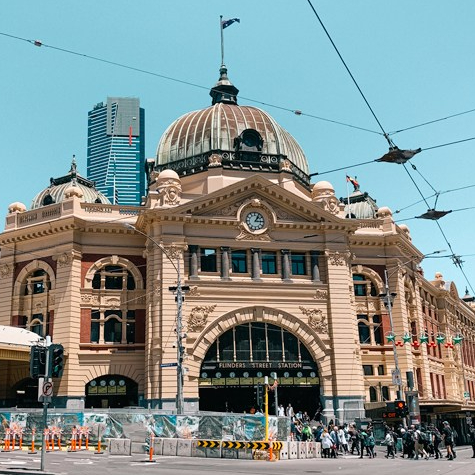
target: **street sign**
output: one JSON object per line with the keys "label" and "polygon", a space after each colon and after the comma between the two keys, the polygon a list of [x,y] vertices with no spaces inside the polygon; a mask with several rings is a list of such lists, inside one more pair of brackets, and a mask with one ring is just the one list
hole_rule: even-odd
{"label": "street sign", "polygon": [[465,391],[464,394],[464,398],[469,399],[470,397],[470,393],[467,391]]}
{"label": "street sign", "polygon": [[39,378],[38,383],[38,401],[41,402],[45,403],[49,403],[52,401],[53,389],[53,382],[51,381],[45,381],[45,378]]}
{"label": "street sign", "polygon": [[394,369],[393,371],[392,369],[392,382],[394,385],[401,386],[402,384],[401,374],[399,370],[398,369]]}
{"label": "street sign", "polygon": [[174,363],[166,363],[160,364],[161,369],[162,368],[173,367],[177,367],[178,364],[176,362]]}

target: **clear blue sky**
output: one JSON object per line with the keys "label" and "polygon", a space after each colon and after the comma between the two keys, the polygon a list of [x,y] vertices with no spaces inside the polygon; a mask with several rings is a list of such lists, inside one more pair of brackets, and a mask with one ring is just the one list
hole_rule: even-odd
{"label": "clear blue sky", "polygon": [[[73,153],[77,158],[79,173],[86,174],[87,113],[95,103],[106,100],[107,96],[138,96],[146,112],[146,155],[153,158],[161,134],[176,117],[211,104],[207,89],[216,83],[220,61],[219,15],[242,20],[225,29],[225,59],[231,81],[240,89],[240,103],[256,105],[266,110],[299,141],[307,155],[311,172],[320,172],[375,159],[387,152],[388,145],[381,135],[331,123],[249,101],[251,99],[380,132],[379,126],[358,92],[306,0],[135,0],[82,0],[78,2],[17,0],[3,3],[0,18],[0,32],[46,44],[201,85],[202,89],[119,67],[0,35],[1,153],[2,162],[0,212],[5,217],[9,203],[20,201],[29,206],[34,195],[49,184],[49,178],[67,173]],[[475,67],[473,54],[475,6],[474,0],[397,0],[313,0],[314,6],[386,132],[391,132],[475,108],[474,89]],[[410,167],[411,162],[437,192],[474,184],[474,140],[455,145],[424,151],[406,164],[425,197],[434,194],[429,185]],[[368,191],[379,204],[397,211],[422,199],[402,165],[374,163],[313,178],[332,181],[338,197],[346,195],[345,174],[356,175],[363,191]],[[475,136],[474,112],[391,136],[399,148],[423,149]],[[438,221],[455,253],[462,256],[467,279],[475,286],[475,259],[471,237],[475,234],[474,209],[452,213]],[[425,253],[448,248],[434,221],[408,219],[414,243]],[[439,269],[447,280],[454,280],[462,296],[467,282],[458,268],[447,258],[424,260],[425,276],[430,279]],[[439,195],[438,210],[453,210],[475,206],[475,187]],[[425,212],[429,206],[422,202],[396,215],[397,219],[411,218]],[[434,208],[434,197],[427,201]]]}

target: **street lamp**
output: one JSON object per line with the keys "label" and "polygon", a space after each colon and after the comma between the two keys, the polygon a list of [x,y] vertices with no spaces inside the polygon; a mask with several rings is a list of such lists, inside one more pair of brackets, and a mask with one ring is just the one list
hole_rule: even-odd
{"label": "street lamp", "polygon": [[[381,300],[387,309],[389,317],[390,327],[391,334],[394,334],[394,330],[392,314],[392,306],[397,294],[389,292],[388,274],[386,268],[384,272],[385,276],[385,293],[380,294],[379,296]],[[393,383],[397,385],[397,400],[401,400],[402,396],[402,379],[400,370],[399,365],[395,339],[392,339],[393,350],[395,366],[395,369],[393,373]]]}
{"label": "street lamp", "polygon": [[183,338],[182,309],[184,298],[184,292],[189,290],[189,286],[183,286],[181,281],[180,264],[180,257],[177,255],[175,264],[172,257],[162,244],[158,242],[149,235],[141,231],[131,224],[129,223],[125,223],[125,227],[132,229],[146,238],[151,241],[154,245],[158,247],[167,258],[173,266],[177,274],[177,281],[176,286],[169,287],[169,290],[175,292],[176,296],[175,300],[177,305],[176,312],[177,353],[177,389],[176,402],[177,414],[180,415],[184,413],[184,398],[183,394],[184,380],[183,364],[184,356]]}

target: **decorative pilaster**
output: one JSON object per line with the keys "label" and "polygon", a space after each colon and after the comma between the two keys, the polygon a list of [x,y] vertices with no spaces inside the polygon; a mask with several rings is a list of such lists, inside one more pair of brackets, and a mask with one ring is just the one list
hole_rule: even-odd
{"label": "decorative pilaster", "polygon": [[230,268],[229,256],[230,248],[228,247],[221,247],[221,279],[224,280],[230,280],[229,272]]}
{"label": "decorative pilaster", "polygon": [[281,249],[282,261],[282,280],[287,282],[291,282],[290,273],[290,251],[287,249],[283,249],[282,251]]}
{"label": "decorative pilaster", "polygon": [[260,277],[260,249],[255,248],[251,248],[252,258],[252,268],[251,277],[253,281],[258,281],[262,280]]}
{"label": "decorative pilaster", "polygon": [[311,263],[312,281],[315,282],[320,282],[320,274],[318,258],[320,253],[317,251],[311,251]]}
{"label": "decorative pilaster", "polygon": [[198,274],[198,251],[199,247],[195,245],[191,245],[190,247],[189,245],[190,253],[190,265],[189,278],[192,279],[199,279]]}

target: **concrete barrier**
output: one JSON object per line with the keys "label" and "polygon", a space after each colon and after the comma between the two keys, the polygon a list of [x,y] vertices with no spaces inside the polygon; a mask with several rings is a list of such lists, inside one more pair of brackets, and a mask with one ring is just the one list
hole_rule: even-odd
{"label": "concrete barrier", "polygon": [[253,456],[253,452],[252,449],[246,448],[244,449],[238,449],[236,450],[237,454],[237,458],[240,459],[248,460],[252,460]]}
{"label": "concrete barrier", "polygon": [[279,454],[279,459],[284,460],[288,460],[289,456],[289,442],[280,442],[282,443],[282,447]]}
{"label": "concrete barrier", "polygon": [[112,455],[131,455],[131,440],[129,439],[117,438],[109,439],[109,453]]}
{"label": "concrete barrier", "polygon": [[168,438],[164,438],[163,440],[162,451],[162,455],[165,456],[176,456],[177,454],[178,439]]}
{"label": "concrete barrier", "polygon": [[315,442],[316,446],[315,453],[316,458],[321,458],[322,456],[321,442]]}
{"label": "concrete barrier", "polygon": [[311,441],[307,443],[307,458],[315,458],[316,456],[316,443],[312,441]]}
{"label": "concrete barrier", "polygon": [[221,451],[221,458],[230,459],[237,459],[238,457],[238,451],[242,450],[243,449],[227,448],[222,448]]}
{"label": "concrete barrier", "polygon": [[307,457],[307,442],[303,442],[299,441],[301,442],[297,442],[298,446],[297,454],[297,458],[302,459],[306,459]]}
{"label": "concrete barrier", "polygon": [[155,456],[156,455],[163,455],[163,439],[158,437],[154,437],[153,447]]}
{"label": "concrete barrier", "polygon": [[192,455],[192,440],[190,439],[178,439],[177,448],[177,456],[182,456],[191,457]]}
{"label": "concrete barrier", "polygon": [[289,447],[288,454],[288,458],[291,459],[297,459],[298,457],[298,442],[296,441],[292,441],[288,442]]}
{"label": "concrete barrier", "polygon": [[208,447],[202,447],[198,446],[198,440],[192,440],[192,457],[215,458],[221,458],[221,448],[220,441],[215,441],[219,443],[217,447],[212,448]]}

